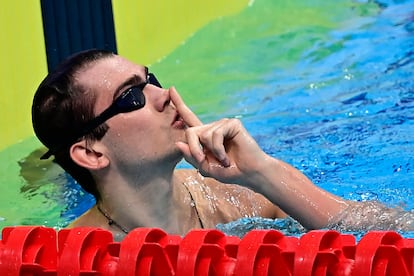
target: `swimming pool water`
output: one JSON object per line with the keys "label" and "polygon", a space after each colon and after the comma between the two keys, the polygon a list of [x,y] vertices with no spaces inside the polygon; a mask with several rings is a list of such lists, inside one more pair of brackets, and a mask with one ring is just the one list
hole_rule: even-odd
{"label": "swimming pool water", "polygon": [[[206,122],[224,117],[239,117],[263,149],[271,155],[290,163],[301,170],[318,185],[338,195],[355,200],[379,200],[391,206],[401,206],[407,210],[414,209],[413,177],[414,129],[414,1],[293,1],[255,0],[248,8],[236,15],[215,20],[197,32],[172,53],[151,67],[165,86],[175,85],[192,108]],[[38,224],[62,227],[93,204],[92,197],[84,193],[71,179],[52,163],[37,161],[43,150],[36,139],[29,139],[2,153],[0,159],[5,160],[16,151],[23,155],[2,180],[8,188],[1,204],[0,225]],[[301,230],[289,220],[277,222],[279,228],[293,234]],[[246,228],[269,224],[269,221],[241,221],[232,227]]]}
{"label": "swimming pool water", "polygon": [[[255,87],[246,93],[252,93],[256,96],[244,98],[246,110],[252,105],[256,111],[251,115],[247,113],[243,118],[265,151],[298,167],[318,185],[338,195],[355,200],[378,200],[392,206],[400,206],[408,210],[414,209],[413,186],[413,161],[414,145],[413,141],[414,75],[414,2],[410,1],[400,5],[392,5],[369,17],[352,18],[340,27],[328,32],[329,39],[318,40],[313,46],[305,50],[296,64],[286,70],[274,70],[265,76],[266,82],[260,87]],[[263,227],[268,228],[271,223],[265,222]],[[252,223],[257,228],[257,220]]]}

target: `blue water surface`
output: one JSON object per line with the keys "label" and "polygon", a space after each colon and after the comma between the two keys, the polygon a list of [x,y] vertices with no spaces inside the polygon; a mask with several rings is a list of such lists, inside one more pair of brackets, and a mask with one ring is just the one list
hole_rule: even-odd
{"label": "blue water surface", "polygon": [[[331,31],[329,41],[321,41],[303,53],[302,57],[293,69],[282,71],[276,70],[266,76],[266,82],[260,87],[256,87],[247,93],[255,96],[250,97],[242,94],[243,106],[252,106],[257,112],[242,116],[248,128],[265,151],[298,167],[319,186],[345,198],[359,201],[376,200],[383,202],[389,206],[398,206],[410,211],[414,206],[413,189],[414,161],[414,127],[414,22],[414,1],[406,1],[399,3],[383,2],[381,12],[373,17],[353,18],[342,28]],[[304,230],[289,220],[261,220],[255,218],[242,220],[226,225],[220,225],[220,229],[232,234],[240,235],[253,228],[277,228],[292,234],[297,234]],[[322,52],[336,48],[328,54]]]}

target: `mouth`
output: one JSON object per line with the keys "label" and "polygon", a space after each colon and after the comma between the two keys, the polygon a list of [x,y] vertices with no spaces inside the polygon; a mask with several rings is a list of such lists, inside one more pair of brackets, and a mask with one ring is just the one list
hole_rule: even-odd
{"label": "mouth", "polygon": [[177,115],[175,115],[173,120],[171,124],[174,128],[182,129],[186,128],[186,125],[182,117],[177,113],[175,114]]}

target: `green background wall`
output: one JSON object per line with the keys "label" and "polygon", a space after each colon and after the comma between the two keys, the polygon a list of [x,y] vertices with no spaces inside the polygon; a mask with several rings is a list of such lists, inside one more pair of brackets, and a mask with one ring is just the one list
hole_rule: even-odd
{"label": "green background wall", "polygon": [[[30,113],[32,97],[37,86],[47,73],[47,62],[43,34],[40,0],[18,0],[14,1],[3,1],[0,11],[0,24],[3,37],[0,47],[0,79],[0,126],[1,130],[0,145],[0,151],[24,139],[33,136]],[[217,17],[229,15],[238,12],[248,5],[248,0],[212,0],[208,1],[196,0],[177,0],[173,1],[161,0],[144,1],[140,0],[112,0],[118,52],[132,60],[142,64],[151,64],[167,55],[198,29]]]}

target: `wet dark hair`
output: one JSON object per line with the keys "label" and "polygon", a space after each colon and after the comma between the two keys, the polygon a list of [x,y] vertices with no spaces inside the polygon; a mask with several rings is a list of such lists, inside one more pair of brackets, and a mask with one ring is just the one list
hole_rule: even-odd
{"label": "wet dark hair", "polygon": [[55,156],[55,161],[79,183],[84,190],[92,194],[98,201],[99,197],[95,182],[89,170],[76,164],[71,158],[69,153],[69,149],[72,144],[82,139],[89,141],[100,140],[104,135],[108,128],[106,124],[103,124],[85,137],[76,137],[76,135],[88,121],[95,117],[94,112],[94,105],[96,98],[95,93],[85,93],[88,89],[76,81],[76,75],[88,65],[102,59],[112,57],[114,53],[104,50],[99,50],[93,49],[80,52],[71,56],[59,65],[56,69],[49,73],[39,86],[34,96],[32,107],[32,122],[35,133],[39,140],[49,149],[51,154]]}

